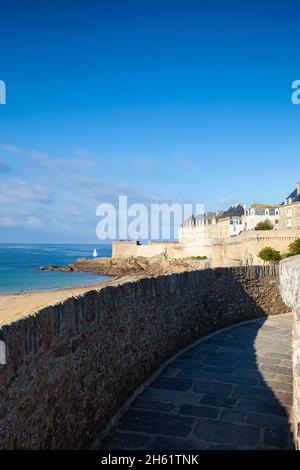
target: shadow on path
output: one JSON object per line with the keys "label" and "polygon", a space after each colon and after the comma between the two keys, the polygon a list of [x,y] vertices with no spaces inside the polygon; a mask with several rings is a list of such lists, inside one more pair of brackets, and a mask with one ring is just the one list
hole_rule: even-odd
{"label": "shadow on path", "polygon": [[292,317],[288,314],[261,319],[238,325],[201,340],[172,361],[152,384],[137,397],[126,412],[104,440],[100,449],[188,450],[292,449],[293,445],[289,422],[289,415],[292,402],[292,375],[291,352]]}

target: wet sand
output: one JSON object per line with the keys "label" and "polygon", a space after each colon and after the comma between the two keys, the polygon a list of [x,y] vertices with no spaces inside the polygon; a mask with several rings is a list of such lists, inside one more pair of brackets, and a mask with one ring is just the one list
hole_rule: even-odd
{"label": "wet sand", "polygon": [[109,281],[95,285],[82,287],[58,289],[59,290],[37,291],[24,293],[8,294],[0,294],[0,326],[9,323],[18,319],[29,315],[46,306],[57,303],[70,297],[82,294],[89,291],[102,288],[110,285],[117,285],[135,280],[137,278],[133,276],[121,276],[123,277],[113,279]]}

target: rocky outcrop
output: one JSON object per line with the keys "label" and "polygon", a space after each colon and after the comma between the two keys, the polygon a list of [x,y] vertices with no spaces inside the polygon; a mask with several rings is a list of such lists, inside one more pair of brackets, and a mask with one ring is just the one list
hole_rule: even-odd
{"label": "rocky outcrop", "polygon": [[50,266],[40,266],[38,269],[42,271],[46,270],[53,271],[70,272],[75,270],[70,266],[66,265],[67,266],[48,265]]}
{"label": "rocky outcrop", "polygon": [[41,266],[39,270],[62,271],[66,272],[70,271],[91,272],[97,274],[103,274],[113,276],[137,275],[143,277],[149,275],[157,276],[158,275],[203,269],[207,266],[207,261],[198,259],[193,257],[184,259],[172,259],[163,254],[149,258],[141,257],[130,257],[126,259],[103,258],[89,259],[79,259],[65,266]]}

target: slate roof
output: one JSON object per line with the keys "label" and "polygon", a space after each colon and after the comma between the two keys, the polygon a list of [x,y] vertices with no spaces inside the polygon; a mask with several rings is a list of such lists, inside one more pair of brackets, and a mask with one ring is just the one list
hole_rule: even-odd
{"label": "slate roof", "polygon": [[[300,202],[300,194],[297,194],[297,189],[296,189],[285,199],[291,199],[293,203],[298,202]],[[285,204],[284,200],[281,205],[285,205]]]}
{"label": "slate roof", "polygon": [[183,225],[187,225],[190,222],[194,222],[196,221],[205,219],[207,221],[212,221],[215,217],[217,220],[221,220],[230,217],[238,217],[244,215],[244,210],[243,205],[239,204],[237,205],[231,206],[227,211],[223,212],[207,212],[203,214],[197,214],[193,215],[184,221]]}
{"label": "slate roof", "polygon": [[218,212],[207,212],[203,214],[197,214],[193,215],[187,219],[186,219],[184,223],[190,222],[193,221],[204,220],[202,219],[208,220],[212,220],[216,217],[217,213]]}
{"label": "slate roof", "polygon": [[217,216],[218,219],[222,219],[230,217],[239,217],[243,215],[244,215],[244,209],[242,205],[240,204],[232,206],[227,210],[227,211]]}

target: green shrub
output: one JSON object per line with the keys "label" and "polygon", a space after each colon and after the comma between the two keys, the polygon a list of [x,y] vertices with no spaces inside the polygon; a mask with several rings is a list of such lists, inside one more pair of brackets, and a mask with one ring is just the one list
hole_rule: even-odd
{"label": "green shrub", "polygon": [[300,255],[300,239],[297,239],[289,245],[289,251],[288,255],[291,256]]}
{"label": "green shrub", "polygon": [[263,261],[268,262],[275,263],[279,262],[282,258],[281,253],[271,247],[265,247],[259,252],[258,257],[262,259]]}
{"label": "green shrub", "polygon": [[255,229],[256,231],[263,230],[272,230],[274,227],[270,220],[266,220],[261,222],[260,222],[256,225]]}

